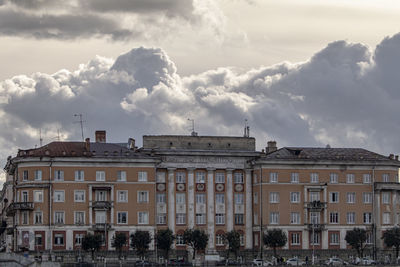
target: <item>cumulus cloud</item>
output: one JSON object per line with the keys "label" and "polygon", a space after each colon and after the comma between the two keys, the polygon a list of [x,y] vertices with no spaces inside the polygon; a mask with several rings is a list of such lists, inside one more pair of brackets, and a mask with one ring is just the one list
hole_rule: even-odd
{"label": "cumulus cloud", "polygon": [[55,140],[58,130],[63,140],[80,140],[80,126],[74,123],[74,114],[83,114],[85,122],[85,136],[92,136],[96,129],[107,129],[110,141],[123,141],[130,137],[141,139],[142,134],[190,134],[188,118],[195,119],[196,130],[201,135],[242,135],[245,118],[250,123],[252,136],[257,138],[259,150],[265,145],[268,139],[275,139],[279,146],[324,146],[329,143],[333,147],[362,147],[384,154],[400,152],[400,140],[397,134],[400,130],[400,117],[397,113],[400,102],[398,67],[400,60],[400,34],[385,39],[373,50],[361,44],[338,41],[329,44],[305,62],[295,63],[286,62],[272,66],[255,68],[244,71],[229,67],[215,69],[196,75],[181,78],[174,63],[162,49],[138,47],[120,56],[115,60],[98,56],[74,71],[61,70],[53,74],[35,73],[29,76],[21,75],[0,82],[0,115],[3,127],[0,131],[1,158],[5,160],[8,154],[15,154],[18,148],[32,147],[39,142],[39,129],[41,129],[46,143]]}

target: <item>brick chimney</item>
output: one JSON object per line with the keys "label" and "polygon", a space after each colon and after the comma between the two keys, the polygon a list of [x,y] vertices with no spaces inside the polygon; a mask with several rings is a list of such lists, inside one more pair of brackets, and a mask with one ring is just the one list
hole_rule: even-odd
{"label": "brick chimney", "polygon": [[86,138],[85,141],[85,149],[86,151],[90,151],[90,138]]}
{"label": "brick chimney", "polygon": [[267,143],[266,152],[267,154],[273,152],[277,150],[277,148],[276,141],[268,141]]}
{"label": "brick chimney", "polygon": [[104,130],[97,130],[95,133],[96,144],[97,143],[106,143],[106,131]]}
{"label": "brick chimney", "polygon": [[128,149],[134,150],[135,148],[135,139],[131,138],[129,138],[128,141]]}

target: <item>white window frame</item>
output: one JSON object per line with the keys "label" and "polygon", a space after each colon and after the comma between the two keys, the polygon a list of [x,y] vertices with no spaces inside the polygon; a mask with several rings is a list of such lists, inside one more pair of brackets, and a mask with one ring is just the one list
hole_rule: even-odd
{"label": "white window frame", "polygon": [[390,175],[388,173],[384,173],[383,175],[382,173],[382,182],[390,182]]}
{"label": "white window frame", "polygon": [[319,183],[319,174],[317,173],[310,173],[310,183]]}
{"label": "white window frame", "polygon": [[244,182],[244,176],[242,172],[234,172],[234,183],[237,184],[243,184]]}
{"label": "white window frame", "polygon": [[178,171],[180,172],[176,172],[176,183],[186,183],[186,173],[182,171]]}
{"label": "white window frame", "polygon": [[216,234],[216,246],[224,246],[225,244],[225,235],[223,234]]}
{"label": "white window frame", "polygon": [[300,203],[300,192],[290,192],[290,202],[293,203]]}
{"label": "white window frame", "polygon": [[[34,190],[34,202],[39,203],[43,203],[44,199],[43,190]],[[39,196],[40,194],[40,198]]]}
{"label": "white window frame", "polygon": [[270,221],[269,219],[270,224],[275,224],[273,225],[279,224],[279,212],[270,212],[269,217]]}
{"label": "white window frame", "polygon": [[145,211],[140,211],[137,213],[138,219],[138,224],[143,225],[149,224],[149,212]]}
{"label": "white window frame", "polygon": [[164,193],[157,193],[156,196],[156,203],[159,204],[165,204],[166,202],[166,194]]}
{"label": "white window frame", "polygon": [[339,212],[335,211],[331,212],[330,211],[329,218],[329,223],[332,224],[339,224]]}
{"label": "white window frame", "polygon": [[337,184],[338,182],[338,174],[336,173],[330,173],[330,183],[333,184]]}
{"label": "white window frame", "polygon": [[75,181],[82,182],[80,181],[84,181],[84,170],[75,170],[75,174],[74,175]]}
{"label": "white window frame", "polygon": [[339,192],[329,192],[329,202],[332,203],[339,203],[339,196],[340,198]]}
{"label": "white window frame", "polygon": [[[65,212],[63,211],[54,211],[54,223],[57,224],[65,224]],[[57,219],[61,219],[60,221]]]}
{"label": "white window frame", "polygon": [[269,202],[272,203],[279,203],[280,199],[279,192],[270,192],[269,195]]}
{"label": "white window frame", "polygon": [[143,204],[144,203],[149,203],[149,191],[137,191],[137,203]]}
{"label": "white window frame", "polygon": [[176,193],[175,198],[176,196],[175,202],[176,200],[176,204],[186,204],[186,193]]}
{"label": "white window frame", "polygon": [[[34,219],[33,217],[34,223],[35,224],[43,224],[43,212],[41,211],[35,211],[34,214]],[[40,218],[40,220],[36,220],[39,218]],[[38,215],[40,216],[37,216]]]}
{"label": "white window frame", "polygon": [[221,184],[225,183],[225,173],[221,172],[216,172],[215,175],[215,183],[223,183]]}
{"label": "white window frame", "polygon": [[[87,191],[83,190],[74,190],[74,202],[82,203],[85,202],[85,192]],[[80,199],[80,197],[77,198],[77,196],[83,196],[83,199]]]}
{"label": "white window frame", "polygon": [[346,199],[348,204],[355,204],[356,202],[356,193],[354,192],[347,192],[347,194]]}
{"label": "white window frame", "polygon": [[117,181],[120,182],[126,182],[127,180],[127,178],[126,171],[122,170],[118,170],[117,173]]}
{"label": "white window frame", "polygon": [[24,181],[28,181],[29,179],[29,171],[27,170],[23,170],[22,173],[22,180]]}
{"label": "white window frame", "polygon": [[138,174],[138,182],[147,182],[148,180],[148,175],[147,171],[139,171]]}
{"label": "white window frame", "polygon": [[41,181],[42,179],[42,170],[35,170],[34,173],[34,180],[37,181]]}
{"label": "white window frame", "polygon": [[[55,235],[54,233],[54,245],[57,246],[64,246],[65,242],[65,234],[56,233]],[[58,243],[57,241],[59,240],[63,242],[62,243]]]}
{"label": "white window frame", "polygon": [[29,215],[28,211],[21,211],[21,224],[24,225],[28,225],[29,223]]}
{"label": "white window frame", "polygon": [[203,171],[200,171],[196,172],[196,183],[200,183],[204,184],[205,182],[205,172]]}
{"label": "white window frame", "polygon": [[202,193],[196,193],[196,204],[206,204],[206,194]]}
{"label": "white window frame", "polygon": [[233,202],[237,205],[241,205],[244,204],[244,194],[242,193],[235,193],[234,196],[234,201],[236,202]]}
{"label": "white window frame", "polygon": [[351,184],[355,183],[355,175],[353,173],[350,173],[346,174],[346,183],[350,183]]}
{"label": "white window frame", "polygon": [[234,221],[235,225],[244,225],[244,214],[234,214]]}
{"label": "white window frame", "polygon": [[370,192],[363,192],[363,203],[366,204],[371,204],[372,202],[372,193]]}
{"label": "white window frame", "polygon": [[384,212],[382,215],[382,224],[388,225],[386,224],[391,224],[391,215],[390,217],[391,213],[389,212]]}
{"label": "white window frame", "polygon": [[[74,211],[74,224],[76,225],[80,225],[85,224],[85,211]],[[78,221],[79,216],[77,215],[79,214],[83,215],[82,218],[83,220],[82,221]]]}
{"label": "white window frame", "polygon": [[117,190],[117,197],[118,203],[127,203],[128,201],[128,190]]}
{"label": "white window frame", "polygon": [[310,202],[316,201],[320,201],[320,192],[312,191],[309,192]]}
{"label": "white window frame", "polygon": [[290,224],[300,224],[301,220],[300,217],[300,212],[291,212],[290,215]]}
{"label": "white window frame", "polygon": [[[117,214],[117,224],[128,224],[128,211],[118,211]],[[125,214],[126,221],[124,222],[123,222],[119,219],[121,219],[123,218],[119,216],[123,216],[121,215]]]}
{"label": "white window frame", "polygon": [[21,191],[21,202],[29,202],[29,192],[25,190],[23,191]]}
{"label": "white window frame", "polygon": [[372,213],[370,212],[364,212],[363,215],[363,223],[366,224],[372,224]]}
{"label": "white window frame", "polygon": [[299,173],[291,173],[291,183],[299,183]]}
{"label": "white window frame", "polygon": [[205,225],[206,223],[206,214],[204,213],[196,213],[195,217],[196,219],[196,225]]}
{"label": "white window frame", "polygon": [[166,224],[166,213],[157,213],[157,224],[163,225]]}
{"label": "white window frame", "polygon": [[157,172],[156,175],[156,182],[159,183],[165,183],[166,181],[166,173],[164,172]]}
{"label": "white window frame", "polygon": [[54,195],[53,199],[54,198],[53,202],[65,202],[65,190],[56,190],[54,191]]}
{"label": "white window frame", "polygon": [[356,217],[355,212],[347,212],[346,217],[346,223],[349,224],[355,224],[356,218],[355,219],[355,215]]}
{"label": "white window frame", "polygon": [[179,246],[183,246],[185,245],[183,237],[183,235],[178,235],[177,233],[176,238],[176,245]]}
{"label": "white window frame", "polygon": [[218,193],[214,196],[216,197],[215,202],[216,200],[216,204],[225,204],[225,194],[223,193]]}
{"label": "white window frame", "polygon": [[330,233],[330,245],[339,245],[340,243],[340,234],[336,232],[332,232],[334,233]]}
{"label": "white window frame", "polygon": [[278,173],[276,172],[271,172],[270,175],[270,183],[278,183]]}
{"label": "white window frame", "polygon": [[368,184],[372,183],[372,178],[371,174],[363,174],[363,182],[364,184]]}
{"label": "white window frame", "polygon": [[320,212],[310,212],[310,223],[313,224],[320,224],[321,222],[321,216]]}
{"label": "white window frame", "polygon": [[291,245],[300,245],[300,233],[291,233]]}
{"label": "white window frame", "polygon": [[185,225],[186,223],[186,213],[176,213],[176,225]]}
{"label": "white window frame", "polygon": [[390,192],[382,192],[382,204],[390,204],[390,200],[391,196]]}
{"label": "white window frame", "polygon": [[215,213],[215,224],[218,225],[224,225],[225,223],[225,214],[221,213],[217,213],[216,215]]}
{"label": "white window frame", "polygon": [[105,171],[96,171],[96,181],[100,181],[104,182],[106,179]]}
{"label": "white window frame", "polygon": [[64,181],[64,171],[62,170],[55,170],[54,173],[54,181]]}

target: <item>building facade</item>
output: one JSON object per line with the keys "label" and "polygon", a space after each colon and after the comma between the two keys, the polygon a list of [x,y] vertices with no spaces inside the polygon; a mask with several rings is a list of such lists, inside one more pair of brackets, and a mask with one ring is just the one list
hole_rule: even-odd
{"label": "building facade", "polygon": [[[96,142],[53,142],[37,149],[19,150],[16,157],[8,159],[6,167],[7,179],[2,192],[2,220],[7,222],[0,237],[9,249],[16,251],[22,250],[39,251],[76,250],[80,248],[83,237],[89,232],[102,234],[105,240],[102,249],[112,250],[111,243],[112,237],[119,232],[129,235],[138,230],[147,230],[153,237],[157,229],[169,228],[177,235],[174,247],[177,251],[186,249],[182,239],[184,230],[190,228],[203,229],[209,236],[207,252],[212,254],[227,249],[223,239],[224,234],[232,230],[240,232],[242,250],[258,250],[262,241],[262,233],[271,228],[282,228],[288,235],[287,249],[348,249],[345,239],[346,231],[359,227],[367,229],[369,234],[368,242],[377,250],[383,247],[381,237],[384,230],[399,224],[400,187],[398,179],[399,162],[397,157],[391,156],[387,157],[363,149],[341,148],[277,148],[275,142],[269,142],[265,151],[256,151],[255,139],[250,137],[186,136],[143,136],[143,147],[138,149],[131,138],[127,144],[106,143],[105,131],[96,131]],[[152,242],[150,249],[155,249]]]}

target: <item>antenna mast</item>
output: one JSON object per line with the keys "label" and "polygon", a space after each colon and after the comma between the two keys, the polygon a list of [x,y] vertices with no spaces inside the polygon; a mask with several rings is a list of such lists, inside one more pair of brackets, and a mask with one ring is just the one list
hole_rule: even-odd
{"label": "antenna mast", "polygon": [[41,128],[40,127],[39,134],[40,147],[42,147],[43,140],[41,132]]}
{"label": "antenna mast", "polygon": [[192,122],[191,135],[192,136],[197,136],[198,134],[199,133],[195,132],[194,119],[187,118],[189,119],[187,120]]}
{"label": "antenna mast", "polygon": [[244,133],[244,137],[249,137],[250,135],[250,128],[248,124],[248,120],[246,118],[245,120]]}
{"label": "antenna mast", "polygon": [[81,130],[82,140],[83,142],[84,140],[83,126],[83,122],[84,122],[82,118],[82,114],[74,114],[74,117],[79,117],[79,121],[78,121],[74,123],[80,123]]}

